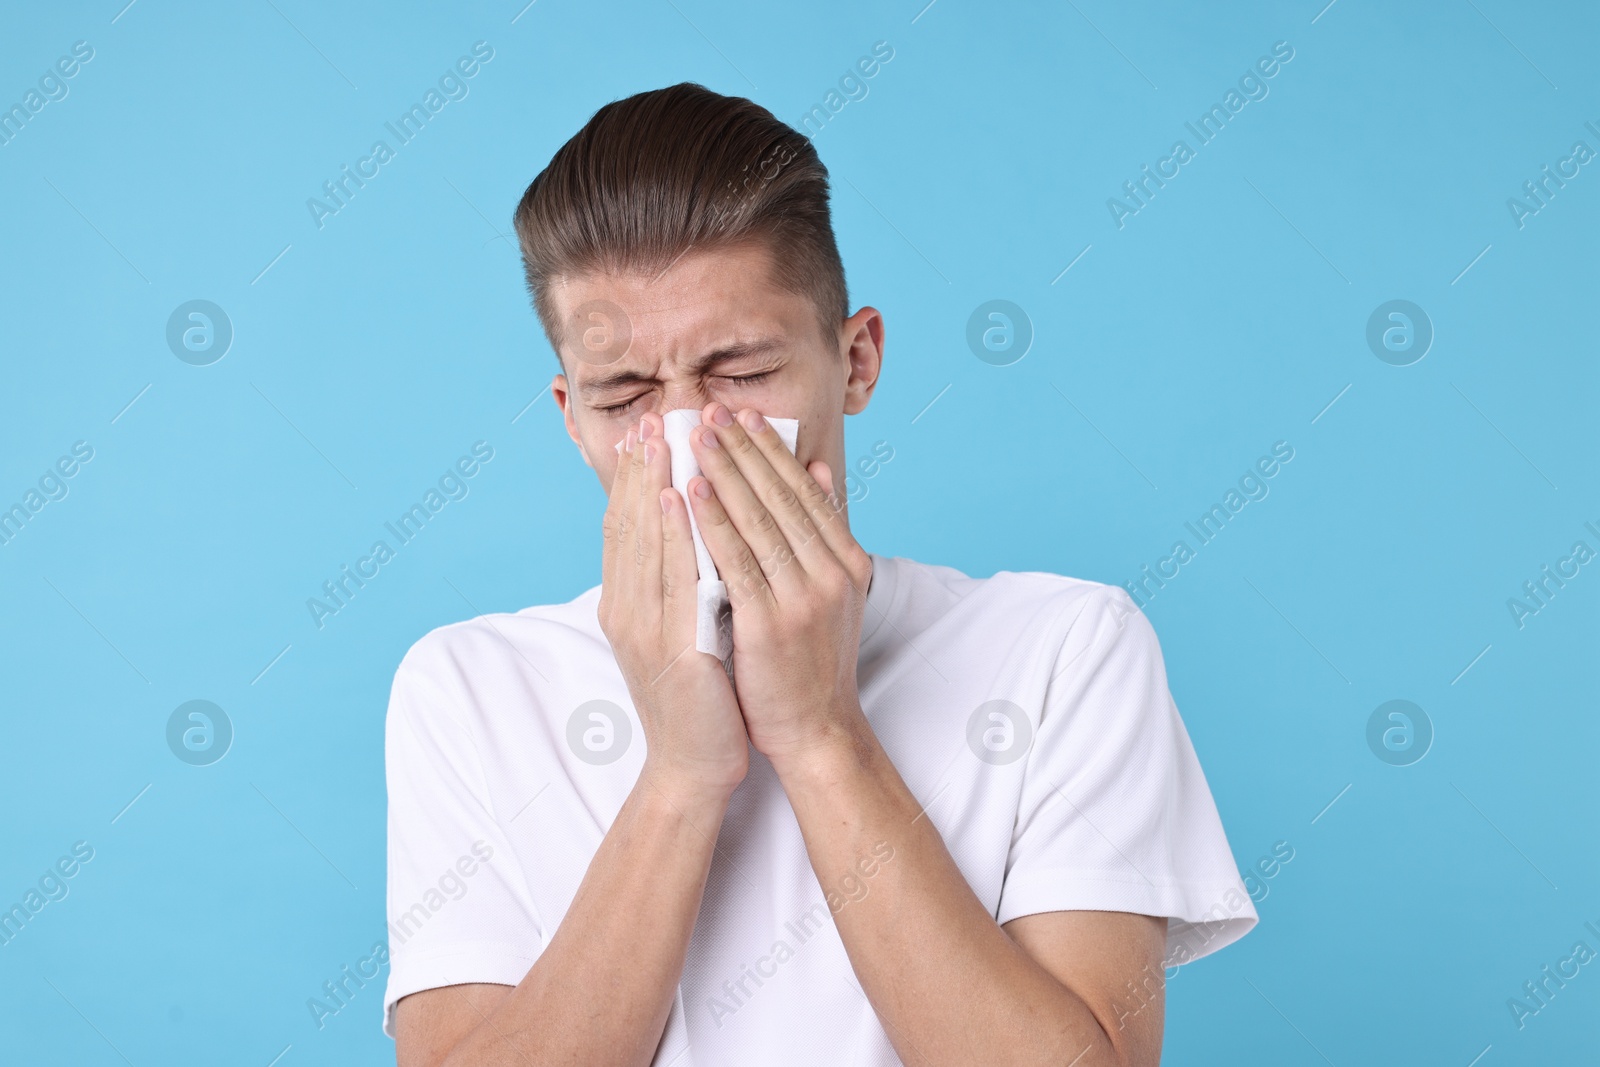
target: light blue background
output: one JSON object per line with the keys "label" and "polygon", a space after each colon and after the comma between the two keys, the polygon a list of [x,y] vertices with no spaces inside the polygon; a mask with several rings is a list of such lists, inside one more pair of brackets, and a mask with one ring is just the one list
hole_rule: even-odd
{"label": "light blue background", "polygon": [[[1589,965],[1519,1032],[1505,1002],[1600,922],[1595,651],[1600,565],[1591,563],[1520,630],[1505,603],[1600,521],[1594,430],[1600,164],[1590,164],[1519,230],[1505,203],[1600,121],[1594,5],[1468,0],[1405,8],[1357,0],[1212,5],[825,3],[766,9],[715,1],[334,6],[287,0],[6,5],[0,101],[9,107],[78,39],[96,55],[0,154],[0,312],[4,319],[0,505],[10,506],[78,439],[96,455],[0,554],[4,606],[0,904],[10,904],[79,839],[96,855],[0,955],[0,1059],[21,1064],[389,1063],[376,982],[318,1031],[305,1002],[384,934],[383,712],[397,660],[427,629],[479,613],[571,598],[598,581],[601,492],[542,394],[556,365],[529,309],[508,220],[518,196],[559,145],[604,101],[686,79],[757,100],[793,124],[879,39],[896,54],[815,139],[835,178],[835,220],[853,299],[887,317],[887,371],[872,405],[847,431],[852,457],[885,440],[895,450],[851,515],[866,547],[981,574],[1038,568],[1117,584],[1133,578],[1280,439],[1295,458],[1149,605],[1175,692],[1242,868],[1287,840],[1296,857],[1269,882],[1257,931],[1171,980],[1166,1063],[1505,1065],[1578,1062],[1600,1043],[1600,965]],[[320,631],[304,605],[478,439],[496,450],[471,487]],[[1296,51],[1268,88],[1120,231],[1105,205],[1279,40]],[[320,231],[304,204],[480,39],[495,58]],[[175,760],[163,737],[171,710],[193,698],[221,704],[237,731],[226,758],[201,769]],[[227,357],[206,368],[179,362],[163,340],[172,309],[199,297],[225,307],[237,333]],[[1037,331],[1030,353],[1007,368],[979,362],[963,339],[971,310],[993,297],[1018,302]],[[1364,740],[1371,710],[1394,697],[1416,701],[1437,730],[1428,756],[1408,768],[1380,763]],[[1394,368],[1365,346],[1368,314],[1394,297],[1422,305],[1437,331],[1426,359]]]}

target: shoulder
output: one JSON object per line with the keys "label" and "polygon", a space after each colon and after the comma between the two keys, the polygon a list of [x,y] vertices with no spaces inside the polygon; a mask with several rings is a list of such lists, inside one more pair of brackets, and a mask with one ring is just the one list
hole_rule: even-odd
{"label": "shoulder", "polygon": [[914,628],[915,620],[951,613],[964,631],[989,636],[1006,635],[1016,642],[1034,643],[1041,640],[1071,659],[1096,646],[1150,652],[1160,656],[1154,629],[1123,587],[1057,573],[1033,570],[1001,570],[988,577],[974,578],[955,568],[892,556],[888,561],[896,568],[895,584],[904,592],[896,598],[905,625]]}
{"label": "shoulder", "polygon": [[[1123,587],[1052,572],[1002,570],[985,579],[960,578],[968,585],[967,592],[979,601],[1020,622],[1051,627],[1070,641],[1091,640],[1108,627],[1117,632],[1125,631],[1133,622],[1139,631],[1154,635],[1146,618]],[[928,568],[946,571],[950,568]]]}
{"label": "shoulder", "polygon": [[553,664],[609,649],[595,614],[600,591],[598,584],[568,602],[527,607],[515,612],[490,613],[436,627],[410,645],[395,670],[394,689],[420,686],[436,695],[469,694],[497,678],[525,673],[548,678]]}
{"label": "shoulder", "polygon": [[938,585],[964,598],[978,592],[989,598],[1013,602],[1039,602],[1050,601],[1062,604],[1119,599],[1127,603],[1132,603],[1125,590],[1120,587],[1052,572],[999,570],[989,577],[973,577],[954,567],[924,562],[903,557],[878,557],[898,569],[902,581]]}
{"label": "shoulder", "polygon": [[1122,587],[1047,571],[1000,571],[988,580],[996,595],[1013,598],[1019,601],[1047,603],[1062,607],[1075,607],[1112,610],[1112,605],[1133,607],[1132,600]]}

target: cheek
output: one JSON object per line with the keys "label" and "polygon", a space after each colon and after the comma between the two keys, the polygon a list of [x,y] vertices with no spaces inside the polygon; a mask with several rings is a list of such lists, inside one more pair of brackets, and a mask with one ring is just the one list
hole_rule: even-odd
{"label": "cheek", "polygon": [[601,453],[598,457],[591,451],[591,455],[596,461],[596,468],[607,487],[612,485],[621,463],[627,454],[616,451],[610,444],[604,444]]}
{"label": "cheek", "polygon": [[711,388],[712,398],[723,403],[736,413],[749,407],[771,418],[800,418],[803,430],[808,420],[807,404],[814,401],[802,384],[785,375],[781,379],[776,375],[772,378],[753,385],[739,385],[735,383],[717,383]]}

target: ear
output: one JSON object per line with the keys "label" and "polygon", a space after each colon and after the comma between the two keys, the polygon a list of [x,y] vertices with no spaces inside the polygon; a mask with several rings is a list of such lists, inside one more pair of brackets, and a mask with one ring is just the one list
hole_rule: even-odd
{"label": "ear", "polygon": [[840,356],[846,361],[848,376],[845,386],[844,414],[851,415],[858,414],[866,408],[881,373],[884,352],[885,326],[881,312],[870,306],[865,306],[841,323],[839,334]]}
{"label": "ear", "polygon": [[577,447],[586,465],[594,470],[594,464],[587,453],[576,426],[573,404],[565,373],[559,373],[553,378],[550,388],[551,395],[562,410],[564,424],[569,436]]}

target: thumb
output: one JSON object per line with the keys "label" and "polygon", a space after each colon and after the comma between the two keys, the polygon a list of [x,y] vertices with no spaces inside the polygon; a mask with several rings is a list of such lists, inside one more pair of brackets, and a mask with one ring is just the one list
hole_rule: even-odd
{"label": "thumb", "polygon": [[832,481],[831,469],[825,461],[817,460],[810,463],[807,469],[823,491],[831,497],[837,497],[837,492]]}

